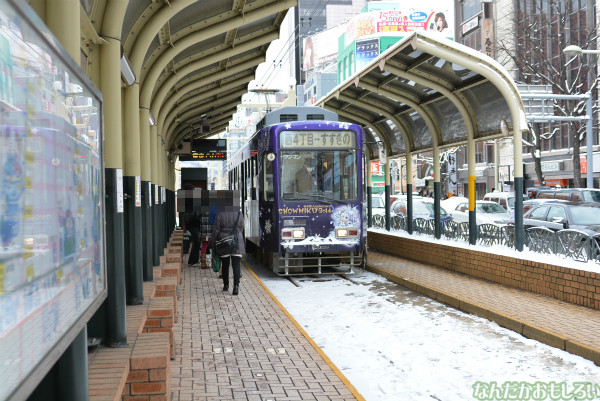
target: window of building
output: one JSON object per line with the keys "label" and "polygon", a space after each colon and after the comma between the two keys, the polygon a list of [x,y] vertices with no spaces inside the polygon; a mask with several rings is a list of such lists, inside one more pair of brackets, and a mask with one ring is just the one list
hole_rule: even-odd
{"label": "window of building", "polygon": [[463,0],[460,5],[461,16],[462,18],[462,22],[464,22],[481,12],[481,0]]}

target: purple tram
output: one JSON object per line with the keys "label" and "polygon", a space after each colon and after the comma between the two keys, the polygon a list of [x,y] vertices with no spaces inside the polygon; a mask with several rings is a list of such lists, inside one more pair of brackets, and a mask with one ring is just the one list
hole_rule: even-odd
{"label": "purple tram", "polygon": [[245,232],[248,252],[254,251],[261,262],[269,266],[279,276],[334,273],[351,273],[354,267],[363,265],[366,236],[366,200],[363,185],[365,176],[363,155],[364,139],[362,128],[354,124],[339,122],[337,114],[318,107],[283,107],[265,115],[257,127],[257,132],[228,161],[230,189],[239,190],[245,218]]}

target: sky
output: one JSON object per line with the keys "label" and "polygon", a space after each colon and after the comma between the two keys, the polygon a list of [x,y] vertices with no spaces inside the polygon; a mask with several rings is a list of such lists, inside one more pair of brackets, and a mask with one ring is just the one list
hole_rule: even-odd
{"label": "sky", "polygon": [[376,274],[360,270],[355,274],[347,276],[351,281],[333,276],[294,278],[299,287],[285,279],[264,271],[258,275],[269,289],[367,401],[415,401],[426,400],[461,401],[482,399],[493,381],[499,386],[509,381],[528,382],[520,386],[527,389],[527,383],[542,382],[545,387],[551,382],[565,382],[565,390],[572,393],[574,382],[597,384],[597,399],[600,399],[600,367],[583,358],[524,337],[485,319],[464,313],[404,288]]}

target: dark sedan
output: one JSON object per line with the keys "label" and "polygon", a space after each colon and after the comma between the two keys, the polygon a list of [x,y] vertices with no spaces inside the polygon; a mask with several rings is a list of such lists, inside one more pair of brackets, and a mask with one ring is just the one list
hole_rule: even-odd
{"label": "dark sedan", "polygon": [[525,229],[533,227],[545,227],[553,231],[557,231],[565,229],[574,229],[582,231],[590,235],[595,235],[600,233],[600,206],[597,202],[590,203],[564,202],[562,203],[545,203],[539,204],[531,208],[528,212],[524,214],[523,223]]}

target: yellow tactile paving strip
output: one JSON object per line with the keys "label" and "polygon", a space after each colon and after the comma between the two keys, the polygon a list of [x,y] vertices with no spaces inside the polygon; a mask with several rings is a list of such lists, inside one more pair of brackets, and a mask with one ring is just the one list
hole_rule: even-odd
{"label": "yellow tactile paving strip", "polygon": [[382,275],[393,281],[462,310],[487,318],[529,337],[582,356],[591,360],[600,366],[600,311],[572,304],[552,298],[475,278],[433,266],[370,250],[368,254],[368,270]]}

